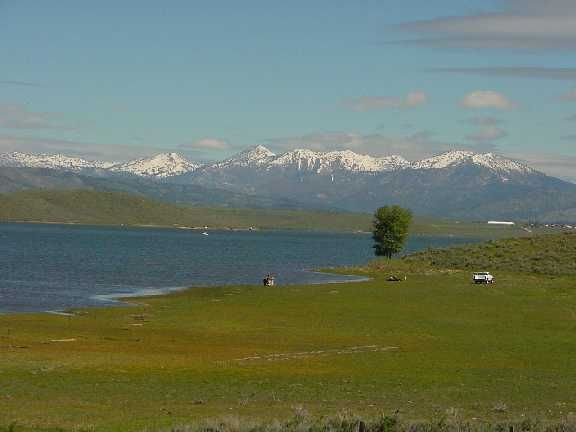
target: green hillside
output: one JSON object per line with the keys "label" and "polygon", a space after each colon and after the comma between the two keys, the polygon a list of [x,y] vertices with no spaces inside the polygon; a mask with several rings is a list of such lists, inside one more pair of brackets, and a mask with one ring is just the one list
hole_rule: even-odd
{"label": "green hillside", "polygon": [[412,268],[426,268],[455,269],[475,271],[512,271],[522,273],[553,275],[576,275],[576,233],[562,233],[551,235],[543,235],[526,238],[516,238],[490,241],[486,243],[441,249],[432,249],[416,253],[399,260],[395,260],[391,263],[381,260],[374,261],[371,267],[380,267],[384,269],[400,264]]}
{"label": "green hillside", "polygon": [[[260,229],[288,229],[346,231],[370,231],[372,215],[359,213],[311,212],[288,210],[187,207],[175,205],[121,192],[100,192],[88,190],[55,191],[51,190],[32,190],[0,195],[0,221],[42,222],[120,225],[139,225],[197,227],[245,229],[252,227]],[[416,235],[439,235],[474,236],[486,238],[507,237],[526,235],[525,231],[518,227],[489,226],[484,223],[475,223],[426,218],[417,218],[410,232]]]}
{"label": "green hillside", "polygon": [[301,208],[299,203],[286,199],[234,192],[218,188],[208,188],[200,185],[186,184],[179,184],[162,181],[157,181],[135,176],[117,175],[103,177],[84,175],[80,173],[64,172],[49,169],[31,168],[0,167],[0,193],[10,193],[27,190],[61,191],[84,190],[107,192],[121,192],[180,205],[187,205],[209,207],[244,208],[276,208],[296,210]]}
{"label": "green hillside", "polygon": [[365,229],[369,223],[369,215],[346,213],[329,213],[303,212],[284,210],[263,210],[214,208],[182,207],[120,192],[101,192],[82,190],[72,191],[26,191],[9,194],[0,195],[0,221],[52,222],[88,224],[175,226],[192,227],[229,228],[285,228],[349,230]]}

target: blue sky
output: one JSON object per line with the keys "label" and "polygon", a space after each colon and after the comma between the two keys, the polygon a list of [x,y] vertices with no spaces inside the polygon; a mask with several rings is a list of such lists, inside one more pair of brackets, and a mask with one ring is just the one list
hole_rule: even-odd
{"label": "blue sky", "polygon": [[415,159],[456,147],[495,152],[525,160],[544,171],[565,177],[576,177],[576,3],[571,0],[509,0],[495,1],[465,0],[265,1],[125,0],[90,2],[71,1],[0,0],[0,150],[59,152],[91,158],[121,160],[174,149],[198,160],[220,159],[249,146],[262,143],[279,152],[299,147],[328,151],[346,148],[373,155],[400,154]]}

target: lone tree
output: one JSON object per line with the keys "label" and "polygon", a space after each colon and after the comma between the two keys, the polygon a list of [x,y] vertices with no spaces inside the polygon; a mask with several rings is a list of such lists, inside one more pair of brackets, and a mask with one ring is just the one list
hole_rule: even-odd
{"label": "lone tree", "polygon": [[375,256],[384,256],[391,260],[392,255],[400,252],[403,248],[408,234],[408,230],[412,220],[412,213],[407,209],[395,205],[381,207],[377,209],[374,215],[373,226],[373,239],[375,243],[373,247],[375,251]]}

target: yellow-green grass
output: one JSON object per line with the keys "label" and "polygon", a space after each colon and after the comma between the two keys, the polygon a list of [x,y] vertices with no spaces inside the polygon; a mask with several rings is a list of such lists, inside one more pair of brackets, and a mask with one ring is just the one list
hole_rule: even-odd
{"label": "yellow-green grass", "polygon": [[[499,272],[495,286],[473,286],[469,271],[453,271],[396,269],[392,268],[365,271],[374,278],[369,282],[306,286],[196,288],[166,296],[131,300],[134,306],[83,310],[71,317],[42,314],[19,314],[0,316],[0,424],[109,430],[152,430],[228,414],[264,419],[289,417],[295,406],[303,406],[313,414],[333,414],[345,408],[362,415],[399,411],[405,419],[428,419],[455,408],[465,417],[486,419],[534,417],[551,420],[576,411],[576,282],[572,276],[549,277]],[[407,272],[406,282],[386,282],[389,272]]]}

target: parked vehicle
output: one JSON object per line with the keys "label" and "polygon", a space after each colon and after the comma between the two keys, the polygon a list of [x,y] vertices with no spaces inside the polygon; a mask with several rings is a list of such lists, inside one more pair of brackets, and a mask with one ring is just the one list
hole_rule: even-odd
{"label": "parked vehicle", "polygon": [[481,283],[488,284],[494,283],[495,280],[493,275],[491,273],[487,272],[475,272],[472,279],[474,283],[479,284]]}

